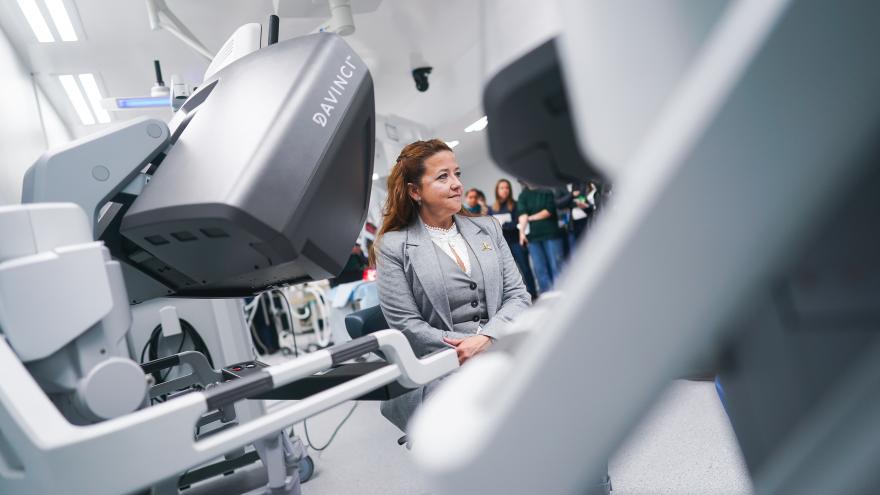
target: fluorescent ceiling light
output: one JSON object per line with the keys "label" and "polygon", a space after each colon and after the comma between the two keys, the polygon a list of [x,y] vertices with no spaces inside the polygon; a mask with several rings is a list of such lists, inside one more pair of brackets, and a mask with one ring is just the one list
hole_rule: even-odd
{"label": "fluorescent ceiling light", "polygon": [[70,101],[81,120],[84,125],[91,125],[95,124],[95,120],[77,83],[73,75],[60,75],[59,79]]}
{"label": "fluorescent ceiling light", "polygon": [[157,97],[142,97],[120,98],[115,99],[117,108],[122,109],[144,108],[163,107],[170,107],[170,96],[161,96]]}
{"label": "fluorescent ceiling light", "polygon": [[36,37],[39,42],[44,43],[54,42],[55,39],[51,32],[45,19],[37,5],[35,0],[18,0],[18,4]]}
{"label": "fluorescent ceiling light", "polygon": [[109,113],[101,106],[102,97],[95,78],[93,74],[89,73],[85,74],[80,74],[79,79],[86,96],[99,123],[108,123],[111,121]]}
{"label": "fluorescent ceiling light", "polygon": [[45,0],[45,4],[54,23],[57,31],[63,41],[77,41],[78,39],[70,18],[62,0]]}
{"label": "fluorescent ceiling light", "polygon": [[468,133],[473,132],[482,131],[487,125],[488,121],[486,116],[484,116],[479,119],[465,128],[464,131]]}
{"label": "fluorescent ceiling light", "polygon": [[458,140],[451,140],[453,141],[448,141],[444,143],[451,148],[455,148],[461,142]]}

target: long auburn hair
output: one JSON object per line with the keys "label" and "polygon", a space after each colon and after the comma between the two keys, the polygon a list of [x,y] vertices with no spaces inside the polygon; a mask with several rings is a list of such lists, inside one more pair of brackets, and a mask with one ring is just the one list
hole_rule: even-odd
{"label": "long auburn hair", "polygon": [[498,191],[500,184],[505,183],[508,185],[509,192],[507,198],[504,203],[507,207],[510,212],[514,211],[516,203],[513,197],[513,190],[512,185],[509,180],[505,179],[499,179],[496,183],[494,192],[495,194],[495,200],[493,206],[493,210],[496,212],[500,211],[501,205],[499,198]]}
{"label": "long auburn hair", "polygon": [[[376,265],[376,251],[381,238],[386,232],[402,230],[417,220],[418,212],[418,206],[408,194],[407,185],[411,184],[420,185],[425,171],[425,160],[439,152],[452,150],[446,143],[438,139],[432,139],[424,141],[417,141],[407,145],[402,149],[387,179],[387,196],[383,211],[383,222],[370,249],[369,258],[370,267]],[[469,216],[474,216],[462,208],[458,214]]]}

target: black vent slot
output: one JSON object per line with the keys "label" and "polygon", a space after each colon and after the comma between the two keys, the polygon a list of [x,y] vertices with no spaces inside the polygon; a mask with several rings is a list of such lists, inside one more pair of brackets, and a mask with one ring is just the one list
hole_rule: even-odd
{"label": "black vent slot", "polygon": [[145,237],[146,241],[155,246],[164,245],[171,242],[159,235],[153,235]]}
{"label": "black vent slot", "polygon": [[181,231],[177,232],[174,232],[170,234],[174,238],[179,241],[184,242],[196,241],[197,237],[191,233],[187,231]]}
{"label": "black vent slot", "polygon": [[209,238],[227,238],[231,236],[223,230],[219,228],[203,228],[199,229],[202,234]]}

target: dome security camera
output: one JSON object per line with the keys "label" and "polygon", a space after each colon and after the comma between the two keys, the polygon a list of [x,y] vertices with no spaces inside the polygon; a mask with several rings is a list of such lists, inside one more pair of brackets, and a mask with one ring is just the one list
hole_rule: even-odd
{"label": "dome security camera", "polygon": [[428,75],[432,72],[432,67],[420,67],[412,70],[412,74],[416,87],[417,91],[423,92],[427,91],[429,87]]}

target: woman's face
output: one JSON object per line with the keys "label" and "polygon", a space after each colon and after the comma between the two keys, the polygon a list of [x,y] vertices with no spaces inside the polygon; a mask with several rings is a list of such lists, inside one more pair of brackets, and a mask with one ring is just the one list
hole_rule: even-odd
{"label": "woman's face", "polygon": [[440,151],[425,160],[425,172],[421,180],[421,184],[416,187],[410,189],[410,195],[416,202],[421,201],[421,208],[430,210],[433,215],[452,215],[460,211],[462,206],[462,193],[463,187],[460,181],[461,172],[453,153],[448,151]]}
{"label": "woman's face", "polygon": [[510,185],[506,182],[500,182],[497,187],[496,192],[497,199],[502,202],[507,200],[510,196],[511,192],[510,189]]}

